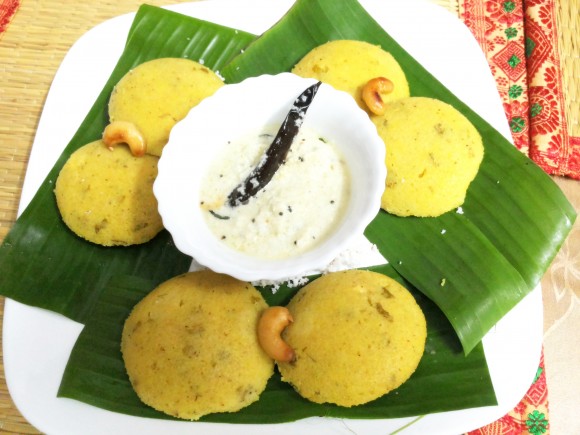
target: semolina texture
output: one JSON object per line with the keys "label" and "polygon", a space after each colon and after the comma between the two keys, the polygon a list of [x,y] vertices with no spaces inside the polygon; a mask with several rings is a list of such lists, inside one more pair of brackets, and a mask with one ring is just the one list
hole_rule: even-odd
{"label": "semolina texture", "polygon": [[211,95],[224,84],[222,79],[208,68],[192,60],[180,58],[162,58],[152,60],[141,64],[126,74],[114,88],[109,101],[109,112],[110,122],[121,121],[131,122],[135,125],[145,139],[147,146],[147,153],[156,156],[161,156],[162,149],[169,139],[170,131],[176,123],[185,117],[191,108],[195,106],[203,99]]}
{"label": "semolina texture", "polygon": [[423,97],[412,97],[389,103],[385,114],[373,118],[379,134],[385,143],[387,172],[386,187],[382,197],[382,208],[391,213],[401,216],[435,217],[458,207],[463,204],[469,185],[477,174],[484,154],[484,150],[481,136],[468,119],[451,105],[435,99]]}
{"label": "semolina texture", "polygon": [[363,404],[378,398],[403,384],[414,372],[423,355],[426,337],[426,323],[424,315],[411,294],[400,284],[388,277],[371,271],[350,270],[324,275],[302,288],[287,305],[295,321],[284,330],[283,339],[294,349],[296,356],[295,361],[288,363],[277,363],[283,380],[290,383],[301,396],[316,403],[331,403],[347,407]]}
{"label": "semolina texture", "polygon": [[126,146],[118,146],[110,150],[100,141],[95,141],[80,148],[72,154],[63,167],[56,181],[55,192],[58,207],[64,222],[75,234],[91,242],[105,246],[130,245],[144,243],[150,240],[163,228],[162,221],[157,208],[157,201],[153,193],[153,184],[157,174],[158,158],[153,156],[134,157]]}
{"label": "semolina texture", "polygon": [[362,109],[367,110],[367,106],[362,99],[362,90],[368,81],[377,77],[384,77],[392,81],[394,85],[392,93],[381,95],[382,100],[386,102],[409,96],[409,86],[404,72],[394,57],[379,46],[365,42],[352,40],[335,40],[317,47],[305,55],[295,66],[292,71],[295,74],[304,77],[317,79],[332,86],[336,89],[344,91],[353,96],[357,103]]}
{"label": "semolina texture", "polygon": [[261,313],[267,306],[262,296],[253,286],[230,277],[207,270],[183,274],[163,283],[136,305],[124,324],[121,348],[126,369],[133,388],[144,403],[167,414],[183,419],[196,420],[207,414],[219,412],[235,412],[258,400],[273,372],[274,363],[259,346],[257,335],[257,324]]}

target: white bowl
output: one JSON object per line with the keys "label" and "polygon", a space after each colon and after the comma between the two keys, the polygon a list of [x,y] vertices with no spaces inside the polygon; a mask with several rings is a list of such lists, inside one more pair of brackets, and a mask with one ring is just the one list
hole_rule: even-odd
{"label": "white bowl", "polygon": [[207,228],[199,203],[200,182],[206,170],[228,141],[273,124],[280,125],[297,96],[316,81],[288,73],[265,75],[248,79],[238,84],[226,85],[192,109],[184,119],[175,125],[159,161],[159,172],[153,188],[165,228],[170,232],[178,249],[191,256],[200,264],[220,273],[224,273],[245,281],[272,280],[283,280],[323,270],[349,243],[355,237],[360,236],[379,210],[386,177],[385,158],[385,147],[368,115],[359,108],[352,97],[325,84],[321,85],[304,119],[303,125],[332,141],[342,153],[350,170],[351,194],[342,221],[326,239],[308,251],[294,257],[279,260],[259,258],[236,251],[223,243]]}

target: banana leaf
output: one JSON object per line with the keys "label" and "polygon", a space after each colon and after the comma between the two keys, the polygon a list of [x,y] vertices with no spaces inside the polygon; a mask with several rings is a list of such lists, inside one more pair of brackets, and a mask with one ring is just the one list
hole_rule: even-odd
{"label": "banana leaf", "polygon": [[[220,413],[206,416],[200,421],[235,423],[281,423],[314,416],[373,419],[403,417],[497,404],[486,363],[482,345],[477,345],[470,355],[465,357],[454,330],[442,312],[420,292],[408,285],[389,264],[370,269],[396,279],[411,290],[426,316],[428,327],[426,349],[419,366],[411,379],[395,391],[363,406],[347,408],[327,404],[323,405],[313,403],[301,398],[290,385],[281,381],[279,373],[275,372],[258,401],[236,413]],[[152,283],[142,278],[117,276],[103,293],[73,349],[59,389],[59,397],[73,398],[105,409],[137,416],[168,419],[173,418],[142,404],[132,388],[125,371],[120,350],[120,340],[123,324],[135,304],[148,293]],[[298,288],[283,286],[274,293],[268,287],[260,289],[269,305],[286,305]]]}
{"label": "banana leaf", "polygon": [[55,311],[81,323],[85,322],[101,292],[111,278],[117,275],[133,275],[151,280],[153,286],[188,269],[192,259],[177,251],[168,232],[164,231],[147,244],[128,247],[103,247],[86,242],[72,233],[62,222],[53,193],[54,183],[63,165],[71,154],[81,146],[100,138],[108,121],[107,104],[112,89],[124,74],[137,65],[151,59],[162,57],[187,57],[191,59],[203,59],[207,67],[217,70],[256,37],[248,33],[191,18],[184,20],[183,15],[149,6],[142,6],[134,19],[123,54],[93,106],[32,200],[10,231],[0,249],[0,293],[17,301]]}
{"label": "banana leaf", "polygon": [[[390,37],[356,0],[299,0],[278,23],[253,42],[221,71],[227,82],[237,82],[251,76],[288,71],[311,49],[330,40],[343,39],[361,40],[380,45],[394,56],[406,73],[412,96],[432,97],[449,103],[466,116],[480,132],[484,143],[485,155],[477,177],[472,183],[462,208],[436,218],[400,218],[381,211],[364,233],[401,275],[434,301],[451,321],[467,354],[497,322],[537,285],[569,232],[576,216],[574,209],[554,182],[536,165],[513,146],[481,117],[455,96]],[[283,45],[285,50],[276,50]]]}

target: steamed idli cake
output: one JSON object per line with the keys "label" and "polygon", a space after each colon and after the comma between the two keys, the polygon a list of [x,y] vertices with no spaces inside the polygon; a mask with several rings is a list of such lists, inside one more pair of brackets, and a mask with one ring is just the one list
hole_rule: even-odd
{"label": "steamed idli cake", "polygon": [[387,172],[386,187],[382,197],[382,208],[391,213],[401,216],[437,216],[460,206],[464,201],[468,187],[477,174],[484,152],[481,136],[468,119],[453,107],[436,99],[421,97],[414,97],[389,103],[386,112],[383,116],[373,118],[379,134],[386,145],[386,160]]}
{"label": "steamed idli cake", "polygon": [[287,306],[294,320],[284,331],[283,338],[295,351],[295,361],[286,363],[277,362],[283,380],[290,383],[301,396],[316,403],[331,403],[348,407],[365,403],[380,397],[404,383],[416,369],[423,354],[426,337],[426,322],[423,314],[412,295],[402,286],[390,278],[374,272],[358,270],[351,270],[324,275],[302,288]]}
{"label": "steamed idli cake", "polygon": [[186,116],[189,110],[205,98],[213,94],[223,83],[219,76],[206,67],[194,61],[181,58],[162,58],[145,62],[127,73],[116,85],[111,95],[109,103],[109,112],[110,122],[122,121],[133,123],[141,133],[145,140],[148,154],[160,156],[163,146],[167,143],[171,129],[175,124]]}
{"label": "steamed idli cake", "polygon": [[55,192],[57,204],[63,220],[68,227],[79,236],[91,242],[106,246],[139,244],[149,241],[163,228],[162,221],[157,208],[157,201],[153,193],[153,184],[157,174],[158,158],[153,156],[134,157],[127,147],[118,147],[112,150],[107,149],[101,141],[96,141],[83,146],[73,153],[64,165],[56,181]]}
{"label": "steamed idli cake", "polygon": [[367,107],[362,98],[362,90],[369,80],[379,77],[384,77],[390,80],[394,86],[392,92],[381,95],[383,101],[390,101],[409,96],[409,86],[405,75],[401,67],[391,54],[383,50],[380,46],[361,41],[349,40],[335,40],[322,45],[315,48],[305,55],[292,69],[293,73],[302,77],[314,78],[352,95],[360,107],[367,111]]}
{"label": "steamed idli cake", "polygon": [[218,412],[234,412],[257,401],[273,371],[274,363],[260,348],[257,337],[257,324],[260,314],[267,306],[260,293],[252,286],[228,276],[206,270],[178,276],[163,283],[136,305],[124,324],[121,347],[123,358],[130,381],[139,398],[146,404],[158,410],[178,418],[196,420],[206,414]]}

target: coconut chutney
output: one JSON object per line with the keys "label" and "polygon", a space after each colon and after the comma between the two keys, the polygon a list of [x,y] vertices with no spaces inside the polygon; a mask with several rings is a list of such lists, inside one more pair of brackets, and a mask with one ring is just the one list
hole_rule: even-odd
{"label": "coconut chutney", "polygon": [[302,127],[293,142],[284,162],[276,172],[271,181],[245,204],[232,207],[227,203],[227,197],[255,168],[275,137],[276,128],[270,128],[263,132],[251,134],[236,140],[229,141],[208,169],[201,182],[200,203],[207,225],[217,238],[235,250],[257,257],[273,259],[288,258],[306,252],[325,240],[339,224],[345,212],[350,196],[350,176],[346,161],[335,145],[312,131]]}

